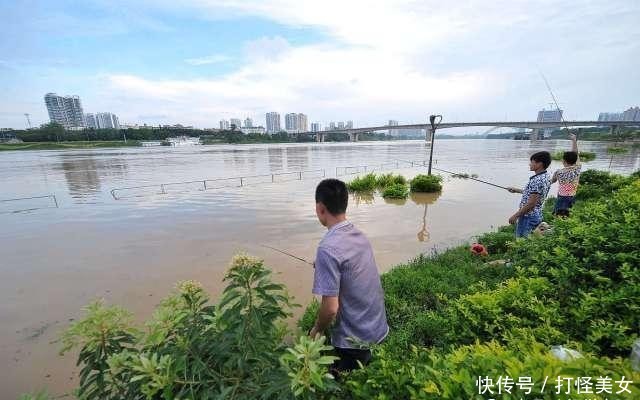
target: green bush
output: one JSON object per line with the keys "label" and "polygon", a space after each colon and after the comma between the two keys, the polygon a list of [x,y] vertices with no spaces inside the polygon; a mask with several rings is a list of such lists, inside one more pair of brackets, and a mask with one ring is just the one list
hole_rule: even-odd
{"label": "green bush", "polygon": [[608,147],[607,149],[607,153],[610,154],[623,154],[628,152],[629,150],[628,148],[624,147]]}
{"label": "green bush", "polygon": [[442,177],[437,175],[423,175],[421,174],[416,176],[411,180],[410,185],[412,192],[426,192],[430,193],[434,192],[438,192],[442,190]]}
{"label": "green bush", "polygon": [[347,183],[347,187],[349,191],[356,192],[369,192],[374,191],[377,187],[377,179],[375,173],[371,173],[355,178],[353,180]]}
{"label": "green bush", "polygon": [[[366,369],[355,371],[348,375],[344,384],[345,398],[354,399],[481,399],[496,398],[513,400],[529,398],[548,399],[594,399],[594,394],[578,394],[575,386],[568,389],[566,383],[562,387],[562,394],[556,394],[557,377],[570,378],[572,383],[579,377],[591,377],[591,389],[595,394],[597,380],[601,377],[608,377],[615,391],[621,390],[615,381],[625,380],[634,382],[627,387],[630,392],[620,396],[625,399],[640,399],[640,373],[633,370],[628,360],[599,358],[586,353],[583,358],[576,358],[565,361],[559,360],[550,353],[549,348],[528,338],[514,342],[513,346],[505,346],[493,341],[457,347],[449,352],[415,348],[402,354],[392,351],[385,347],[375,350],[373,361]],[[512,392],[499,394],[497,389],[499,377],[512,378]],[[491,379],[493,386],[492,393],[479,394],[478,377]],[[529,395],[518,382],[526,382],[523,378],[530,378],[534,388]],[[543,392],[542,383],[546,383]],[[570,395],[564,394],[570,389]]]}
{"label": "green bush", "polygon": [[405,199],[409,196],[409,191],[406,184],[397,183],[386,187],[383,189],[382,196],[384,198]]}
{"label": "green bush", "polygon": [[586,170],[581,173],[580,178],[580,182],[576,196],[577,200],[600,199],[605,198],[629,183],[633,179],[633,175],[630,177],[624,177],[619,175],[615,175],[605,171],[591,170]]}
{"label": "green bush", "polygon": [[509,226],[500,227],[497,232],[485,233],[478,238],[478,242],[484,245],[490,255],[505,253],[509,249],[511,244],[515,241],[515,229],[513,225],[507,225]]}
{"label": "green bush", "polygon": [[395,175],[391,173],[386,174],[382,174],[377,176],[376,183],[377,187],[381,189],[394,185],[406,185],[407,182],[405,177],[401,175]]}
{"label": "green bush", "polygon": [[210,305],[208,296],[197,282],[189,281],[180,283],[176,292],[162,301],[143,331],[131,328],[131,315],[118,307],[106,307],[101,301],[91,304],[84,319],[71,325],[63,336],[63,352],[79,347],[80,383],[76,395],[82,399],[206,399],[223,398],[246,399],[271,399],[316,398],[318,393],[330,393],[337,389],[326,367],[335,360],[324,353],[332,348],[324,346],[324,338],[314,340],[305,337],[299,338],[290,349],[285,346],[283,340],[286,333],[284,319],[292,315],[286,310],[292,306],[283,285],[270,282],[270,272],[259,260],[245,256],[236,256],[225,278],[228,283],[218,304]]}

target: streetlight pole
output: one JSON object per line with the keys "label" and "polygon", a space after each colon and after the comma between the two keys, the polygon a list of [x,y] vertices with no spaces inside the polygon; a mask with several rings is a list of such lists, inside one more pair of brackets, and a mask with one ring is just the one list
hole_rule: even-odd
{"label": "streetlight pole", "polygon": [[[437,128],[441,122],[442,120],[442,116],[440,115],[430,115],[431,133],[431,143],[429,163],[428,170],[428,175],[431,175],[432,169],[433,148],[435,139],[435,133]],[[437,124],[436,122],[437,119]]]}

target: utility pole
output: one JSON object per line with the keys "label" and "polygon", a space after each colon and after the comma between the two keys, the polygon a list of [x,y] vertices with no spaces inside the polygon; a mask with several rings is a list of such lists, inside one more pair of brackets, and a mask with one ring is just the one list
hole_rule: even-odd
{"label": "utility pole", "polygon": [[25,116],[27,121],[28,127],[28,129],[31,129],[32,127],[30,119],[30,114],[28,113],[24,113]]}
{"label": "utility pole", "polygon": [[[442,120],[442,116],[440,115],[430,115],[431,133],[431,143],[429,163],[428,170],[428,175],[431,175],[432,167],[433,149],[435,138],[435,133],[437,128],[440,124]],[[437,124],[436,122],[437,119]]]}

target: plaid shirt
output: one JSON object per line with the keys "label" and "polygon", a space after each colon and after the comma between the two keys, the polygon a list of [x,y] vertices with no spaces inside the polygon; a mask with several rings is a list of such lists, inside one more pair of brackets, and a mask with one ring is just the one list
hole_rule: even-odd
{"label": "plaid shirt", "polygon": [[558,170],[554,174],[554,176],[557,180],[559,185],[558,192],[558,196],[575,196],[578,188],[581,169],[581,164],[578,164],[571,166]]}
{"label": "plaid shirt", "polygon": [[532,194],[539,194],[539,198],[534,208],[523,216],[529,217],[537,217],[542,219],[542,207],[550,188],[550,179],[546,170],[531,177],[530,178],[527,184],[523,189],[522,198],[519,206],[520,208],[526,204]]}

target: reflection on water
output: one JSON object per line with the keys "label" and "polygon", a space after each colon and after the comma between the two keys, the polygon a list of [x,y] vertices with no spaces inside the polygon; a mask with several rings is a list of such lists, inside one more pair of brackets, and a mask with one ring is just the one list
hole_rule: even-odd
{"label": "reflection on water", "polygon": [[421,205],[425,208],[422,216],[422,220],[421,227],[417,234],[418,242],[425,242],[429,241],[430,237],[430,233],[427,229],[427,214],[429,205],[435,203],[440,196],[441,192],[435,193],[411,193],[410,196],[411,200],[417,205]]}
{"label": "reflection on water", "polygon": [[[11,366],[0,377],[2,392],[8,399],[46,384],[56,394],[69,390],[75,361],[70,357],[59,359],[56,346],[49,345],[72,318],[79,318],[80,308],[97,296],[127,307],[143,319],[179,279],[200,279],[215,299],[219,295],[226,266],[232,255],[242,250],[263,258],[280,282],[285,283],[299,304],[309,302],[313,273],[291,258],[258,246],[262,242],[312,260],[316,245],[326,231],[317,223],[313,193],[321,176],[310,174],[303,179],[205,191],[181,186],[167,188],[167,193],[117,201],[108,192],[114,188],[308,170],[324,169],[331,178],[339,166],[393,164],[397,159],[426,160],[428,148],[423,141],[400,142],[261,145],[232,145],[80,151],[32,151],[0,153],[0,169],[3,173],[2,198],[12,198],[56,194],[61,208],[0,215],[0,365]],[[449,247],[506,222],[519,203],[519,196],[474,181],[445,178],[441,194],[413,194],[401,204],[384,201],[375,194],[351,195],[347,217],[369,237],[381,272],[414,257],[432,247]],[[494,140],[442,140],[436,147],[437,166],[452,171],[472,171],[488,181],[507,186],[521,186],[529,177],[528,158],[534,151],[568,149],[569,141],[530,142]],[[607,143],[580,143],[583,150],[596,152],[598,157],[584,167],[627,173],[640,167],[638,149],[612,158],[606,154]],[[394,171],[410,178],[425,168],[400,168]],[[39,331],[46,327],[38,338],[28,339],[30,331]],[[356,175],[339,177],[348,182]],[[553,162],[551,172],[562,164]]]}
{"label": "reflection on water", "polygon": [[104,189],[101,185],[101,177],[122,177],[126,175],[127,170],[126,163],[121,159],[110,157],[106,159],[97,160],[92,154],[82,155],[71,155],[61,154],[59,166],[54,166],[63,170],[68,189],[68,193],[79,202],[86,198],[97,198],[96,194],[100,193]]}
{"label": "reflection on water", "polygon": [[353,192],[355,193],[351,193],[351,197],[353,201],[353,202],[356,206],[361,205],[373,204],[374,202],[374,193],[372,192],[363,192],[357,193]]}

